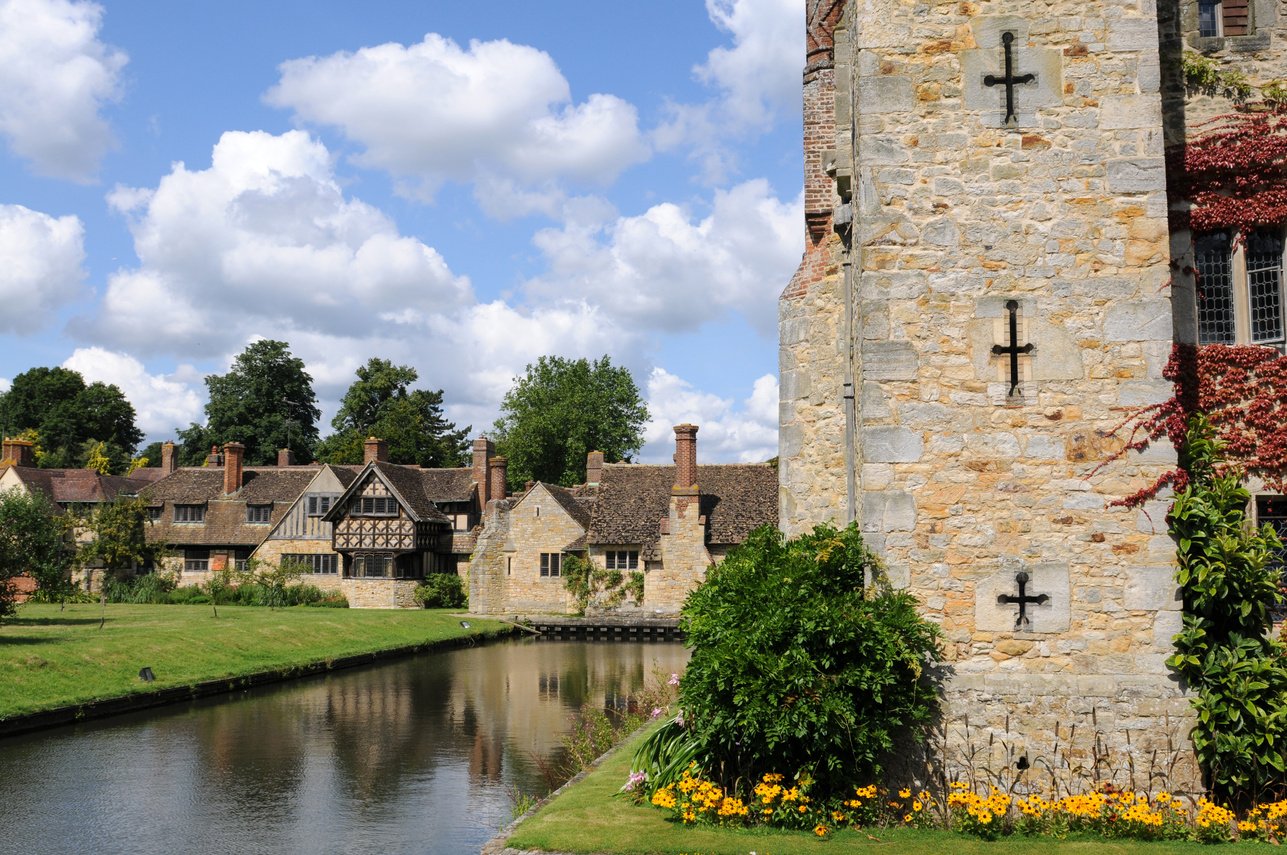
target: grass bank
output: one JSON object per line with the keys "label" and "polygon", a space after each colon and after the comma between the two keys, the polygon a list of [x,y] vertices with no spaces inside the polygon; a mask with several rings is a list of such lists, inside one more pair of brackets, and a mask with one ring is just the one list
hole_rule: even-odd
{"label": "grass bank", "polygon": [[514,849],[572,853],[616,853],[620,855],[666,855],[670,853],[705,853],[709,855],[744,855],[751,852],[779,855],[808,855],[843,852],[896,852],[900,855],[1024,855],[1037,851],[1068,855],[1156,855],[1269,850],[1268,844],[1238,843],[1223,847],[1184,842],[1144,842],[1091,839],[1066,839],[1017,837],[988,842],[947,831],[906,829],[842,830],[823,841],[808,833],[765,829],[727,829],[704,826],[685,827],[667,820],[665,814],[656,808],[634,805],[616,794],[628,775],[630,758],[642,734],[636,735],[581,781],[571,785],[518,826],[505,843]]}
{"label": "grass bank", "polygon": [[[500,622],[471,619],[467,630],[446,610],[372,610],[219,606],[217,619],[209,606],[108,604],[106,624],[99,629],[101,607],[96,604],[66,606],[28,604],[20,607],[17,617],[0,622],[0,722],[35,713],[122,697],[164,693],[213,681],[308,669],[347,658],[498,633],[506,628]],[[151,684],[139,680],[139,669],[149,666],[157,678]]]}

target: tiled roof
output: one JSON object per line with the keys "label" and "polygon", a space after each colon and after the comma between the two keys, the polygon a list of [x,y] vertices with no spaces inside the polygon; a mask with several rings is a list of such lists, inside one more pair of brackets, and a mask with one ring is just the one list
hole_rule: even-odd
{"label": "tiled roof", "polygon": [[[263,540],[317,474],[319,467],[245,467],[241,487],[235,494],[223,495],[223,468],[185,467],[143,489],[141,493],[151,507],[163,507],[159,519],[149,525],[148,541],[178,546],[189,545],[207,545],[256,546]],[[206,508],[204,523],[174,523],[173,506],[177,504],[204,504]],[[250,524],[246,522],[246,505],[269,505],[273,505],[269,524]]]}
{"label": "tiled roof", "polygon": [[111,502],[120,494],[132,495],[139,492],[147,485],[143,481],[123,476],[101,475],[93,469],[43,469],[31,467],[13,467],[16,474],[29,489],[38,491],[54,502],[61,504]]}
{"label": "tiled roof", "polygon": [[449,468],[445,469],[418,469],[425,496],[431,501],[440,503],[457,502],[470,502],[474,497],[475,487],[472,468]]}
{"label": "tiled roof", "polygon": [[551,495],[577,523],[584,527],[588,526],[590,522],[592,505],[577,497],[572,489],[565,488],[558,485],[546,484],[544,485]]}
{"label": "tiled roof", "polygon": [[376,461],[373,466],[407,503],[413,515],[420,521],[448,521],[447,517],[438,509],[428,494],[426,488],[433,486],[432,480],[421,477],[426,473],[434,470],[421,470],[417,467],[412,467]]}
{"label": "tiled roof", "polygon": [[[624,464],[605,464],[588,532],[588,543],[608,545],[642,545],[649,555],[659,539],[661,520],[668,517],[675,466]],[[776,523],[778,510],[777,470],[767,464],[718,464],[697,466],[701,513],[707,517],[707,544],[728,545],[742,542],[751,531],[761,525]]]}

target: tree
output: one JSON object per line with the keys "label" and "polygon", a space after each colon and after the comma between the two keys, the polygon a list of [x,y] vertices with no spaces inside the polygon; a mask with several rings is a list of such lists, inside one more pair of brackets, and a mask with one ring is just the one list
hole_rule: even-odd
{"label": "tree", "polygon": [[304,369],[304,363],[291,355],[287,343],[266,339],[251,343],[235,360],[231,370],[226,375],[210,375],[204,378],[210,398],[205,408],[206,425],[193,424],[178,433],[183,444],[183,462],[189,465],[201,465],[210,446],[236,441],[246,446],[245,461],[247,465],[265,465],[275,463],[279,448],[290,448],[297,460],[311,460],[318,437],[317,421],[320,416],[310,376]]}
{"label": "tree", "polygon": [[101,562],[109,576],[117,577],[123,571],[157,559],[160,548],[146,541],[147,508],[143,499],[136,497],[127,497],[99,505],[91,514],[84,524],[93,537],[82,545],[79,556],[82,563]]}
{"label": "tree", "polygon": [[14,612],[15,591],[10,580],[26,573],[36,580],[38,588],[47,592],[53,600],[64,597],[70,587],[69,571],[72,553],[67,536],[66,522],[43,494],[27,493],[17,489],[0,492],[0,618]]}
{"label": "tree", "polygon": [[494,425],[497,450],[508,458],[508,472],[511,485],[518,486],[531,479],[571,486],[584,481],[587,452],[601,450],[608,461],[628,461],[643,445],[642,429],[649,416],[630,371],[623,367],[614,367],[606,355],[594,362],[542,356],[535,365],[530,365],[502,401],[502,415]]}
{"label": "tree", "polygon": [[443,392],[408,388],[419,378],[416,370],[409,366],[395,365],[386,359],[373,358],[356,370],[357,378],[343,397],[339,410],[332,423],[336,433],[319,443],[316,459],[330,463],[353,464],[362,461],[364,440],[369,436],[379,437],[388,443],[389,458],[393,463],[416,464],[425,467],[449,467],[465,465],[470,426],[460,430],[442,414]]}
{"label": "tree", "polygon": [[79,372],[60,367],[48,368],[32,368],[15,377],[9,391],[0,396],[0,425],[8,437],[25,430],[35,430],[44,448],[37,465],[50,468],[80,467],[86,464],[86,453],[98,443],[103,443],[102,454],[108,459],[111,472],[122,472],[144,434],[135,425],[135,410],[117,386],[96,382],[86,385]]}

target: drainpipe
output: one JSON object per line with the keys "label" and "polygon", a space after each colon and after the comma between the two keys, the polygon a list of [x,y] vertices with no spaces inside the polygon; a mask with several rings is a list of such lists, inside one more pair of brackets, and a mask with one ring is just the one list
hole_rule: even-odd
{"label": "drainpipe", "polygon": [[[846,490],[846,524],[853,523],[857,518],[857,484],[855,439],[857,415],[856,411],[854,359],[855,353],[855,328],[852,268],[852,203],[844,203],[835,211],[837,232],[842,225],[846,228],[841,235],[844,246],[842,266],[843,274],[843,289],[845,305],[843,402],[844,410]],[[841,222],[842,217],[847,217],[847,221]]]}

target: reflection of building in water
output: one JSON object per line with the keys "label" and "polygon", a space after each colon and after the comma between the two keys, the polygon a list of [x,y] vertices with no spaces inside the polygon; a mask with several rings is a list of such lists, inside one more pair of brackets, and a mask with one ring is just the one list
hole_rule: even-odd
{"label": "reflection of building in water", "polygon": [[[491,738],[526,757],[550,758],[560,746],[573,714],[584,704],[622,706],[625,697],[653,679],[665,680],[671,673],[682,671],[690,652],[678,644],[634,643],[531,642],[498,645],[473,652],[481,658],[480,666],[455,675],[448,705],[452,722],[461,722],[473,714],[490,723]],[[498,674],[509,675],[505,680],[493,679]]]}

